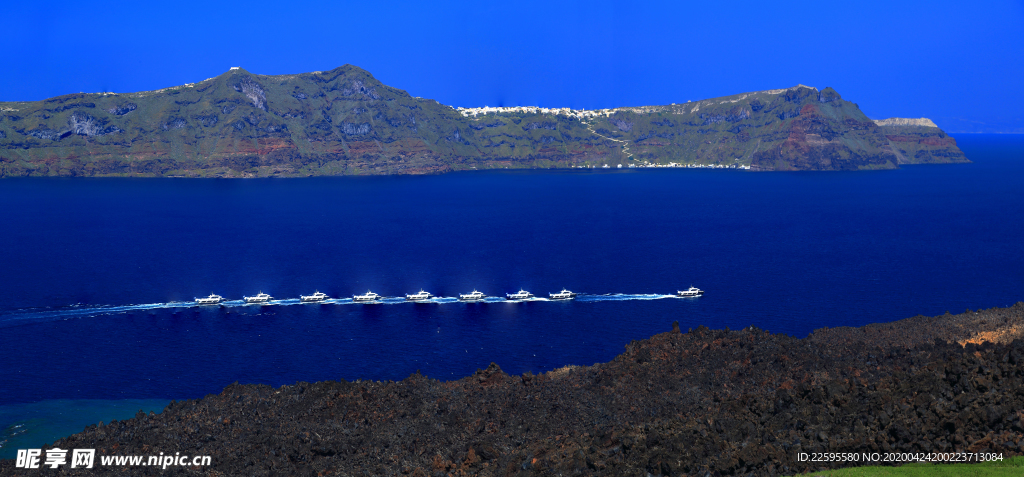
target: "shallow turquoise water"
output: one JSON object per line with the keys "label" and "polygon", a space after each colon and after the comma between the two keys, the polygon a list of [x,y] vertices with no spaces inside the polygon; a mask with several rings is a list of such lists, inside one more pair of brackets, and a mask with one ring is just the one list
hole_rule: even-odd
{"label": "shallow turquoise water", "polygon": [[15,457],[18,449],[38,448],[42,445],[51,443],[59,439],[82,431],[85,427],[103,422],[108,423],[113,420],[123,420],[133,417],[140,411],[145,413],[162,411],[171,400],[161,399],[89,400],[76,400],[61,399],[36,402],[0,405],[0,459],[10,459]]}

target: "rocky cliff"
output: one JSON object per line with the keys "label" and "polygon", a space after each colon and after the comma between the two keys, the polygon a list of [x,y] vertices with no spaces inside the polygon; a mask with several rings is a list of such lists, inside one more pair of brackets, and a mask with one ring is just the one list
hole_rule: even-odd
{"label": "rocky cliff", "polygon": [[756,170],[845,170],[894,168],[906,163],[968,162],[953,139],[929,122],[870,121],[854,104],[844,100],[833,90],[800,86],[674,105],[587,111],[491,108],[488,112],[469,114],[382,84],[364,70],[348,65],[330,71],[278,76],[255,75],[239,68],[197,83],[155,91],[126,94],[71,94],[41,101],[0,103],[0,176],[210,176],[247,177],[370,174],[410,174],[493,168],[548,168],[664,165],[668,164],[750,168]]}
{"label": "rocky cliff", "polygon": [[[99,455],[211,455],[211,468],[104,468],[105,473],[122,475],[305,475],[381,476],[510,475],[791,475],[796,472],[864,464],[860,462],[807,462],[797,459],[800,453],[831,452],[881,453],[986,452],[1009,456],[1024,454],[1024,302],[1013,307],[905,320],[856,328],[819,329],[803,340],[750,327],[741,330],[677,329],[626,345],[625,352],[608,363],[558,369],[544,374],[507,375],[495,363],[462,380],[443,382],[415,374],[399,382],[374,381],[303,383],[275,388],[263,385],[230,385],[220,394],[170,404],[164,412],[95,426],[53,444],[63,449],[96,448]],[[11,460],[0,462],[0,475],[17,475]]]}

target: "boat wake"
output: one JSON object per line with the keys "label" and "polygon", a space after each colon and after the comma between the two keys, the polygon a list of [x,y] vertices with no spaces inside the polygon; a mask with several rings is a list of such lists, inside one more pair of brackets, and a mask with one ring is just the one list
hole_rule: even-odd
{"label": "boat wake", "polygon": [[575,299],[576,301],[587,302],[623,301],[642,300],[657,300],[669,298],[678,298],[678,295],[654,294],[616,294],[588,295],[580,294]]}
{"label": "boat wake", "polygon": [[192,302],[176,302],[124,305],[84,305],[80,304],[63,307],[14,310],[0,313],[0,328],[43,322],[107,315],[123,314],[141,311],[167,309],[208,309],[213,310],[226,308],[259,309],[263,307],[287,306],[357,305],[362,306],[385,305],[418,305],[481,304],[537,302],[567,303],[578,302],[588,303],[618,301],[645,301],[680,297],[669,294],[581,294],[570,300],[554,300],[542,297],[514,300],[494,296],[472,301],[464,301],[454,297],[433,297],[429,299],[412,301],[402,297],[385,297],[371,301],[355,301],[351,298],[329,298],[316,302],[304,302],[297,298],[273,300],[263,303],[247,303],[243,300],[227,300],[214,305],[203,305]]}
{"label": "boat wake", "polygon": [[0,327],[5,327],[49,321],[54,321],[66,319],[104,315],[123,314],[136,311],[198,306],[191,302],[185,303],[172,303],[163,303],[111,306],[96,306],[72,305],[67,307],[21,310],[16,310],[0,314]]}

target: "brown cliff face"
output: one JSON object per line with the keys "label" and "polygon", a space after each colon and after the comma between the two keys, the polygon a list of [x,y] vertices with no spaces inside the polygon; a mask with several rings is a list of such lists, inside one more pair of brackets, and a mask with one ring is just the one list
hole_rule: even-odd
{"label": "brown cliff face", "polygon": [[[789,124],[787,137],[777,148],[755,153],[752,165],[759,170],[850,170],[880,168],[893,168],[897,160],[895,156],[880,148],[879,139],[871,124],[853,119],[847,119],[841,128],[822,116],[814,105],[806,105],[801,111],[801,116]],[[868,150],[852,148],[845,143],[856,138],[866,142],[873,147]],[[846,134],[837,133],[837,128]]]}
{"label": "brown cliff face", "polygon": [[[213,468],[176,469],[181,474],[270,475],[701,475],[778,475],[848,464],[798,462],[799,452],[998,452],[1008,456],[1024,453],[1024,395],[1024,340],[961,347],[957,342],[982,332],[1018,329],[1024,322],[1024,302],[1013,307],[850,328],[821,329],[802,340],[749,327],[739,331],[699,329],[682,332],[678,329],[627,345],[624,353],[608,363],[565,368],[538,375],[509,376],[495,364],[459,381],[441,382],[416,374],[400,382],[328,382],[280,387],[233,385],[203,399],[173,403],[162,413],[94,427],[54,444],[62,448],[96,448],[99,454],[147,454],[183,452],[213,456]],[[159,469],[107,469],[113,474],[156,475]],[[15,475],[10,460],[0,465],[0,475]]]}
{"label": "brown cliff face", "polygon": [[879,129],[888,141],[888,147],[897,157],[900,164],[932,164],[969,162],[956,145],[956,141],[937,128],[918,126],[880,126]]}

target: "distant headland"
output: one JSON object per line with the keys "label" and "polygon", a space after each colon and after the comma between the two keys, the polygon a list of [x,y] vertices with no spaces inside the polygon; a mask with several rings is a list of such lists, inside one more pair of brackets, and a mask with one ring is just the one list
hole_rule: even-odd
{"label": "distant headland", "polygon": [[121,176],[244,177],[415,174],[494,169],[666,167],[707,167],[747,169],[757,171],[894,169],[905,164],[969,162],[953,140],[928,118],[871,120],[831,88],[819,89],[802,85],[669,105],[587,110],[528,107],[455,108],[385,85],[357,66],[347,65],[328,71],[278,76],[254,75],[238,67],[204,81],[149,92],[72,94],[34,102],[0,102],[0,177],[37,176],[90,177]]}

